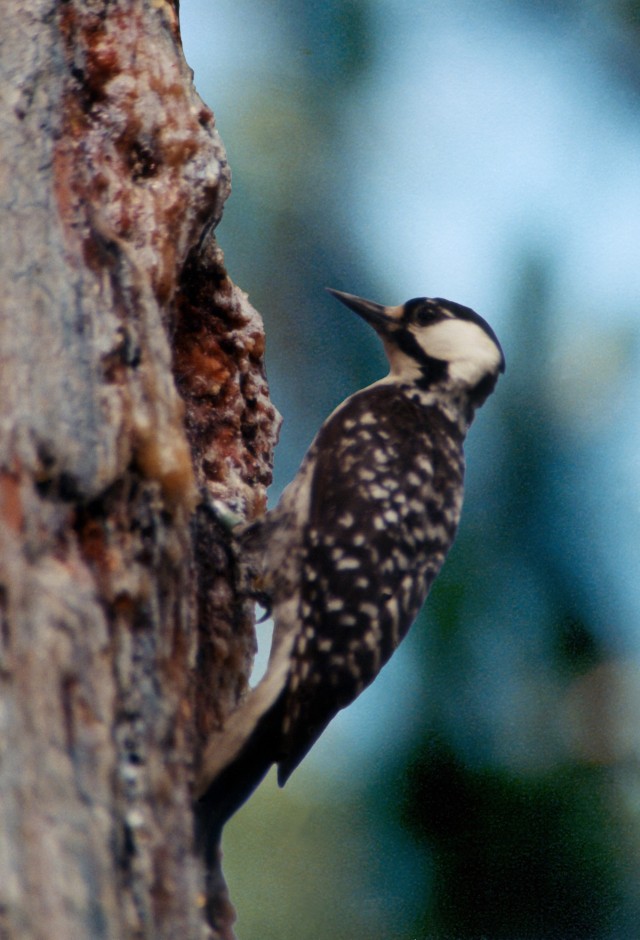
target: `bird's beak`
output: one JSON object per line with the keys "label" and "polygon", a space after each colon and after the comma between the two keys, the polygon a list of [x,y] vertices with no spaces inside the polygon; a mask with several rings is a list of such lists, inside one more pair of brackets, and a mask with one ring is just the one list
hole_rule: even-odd
{"label": "bird's beak", "polygon": [[387,307],[366,299],[330,288],[326,288],[327,291],[369,323],[377,332],[383,334],[387,332],[401,314],[402,307]]}

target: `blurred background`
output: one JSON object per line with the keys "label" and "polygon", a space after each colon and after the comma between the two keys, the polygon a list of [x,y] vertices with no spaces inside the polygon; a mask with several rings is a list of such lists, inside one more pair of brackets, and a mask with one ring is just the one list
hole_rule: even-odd
{"label": "blurred background", "polygon": [[[322,290],[327,285],[393,305],[415,296],[443,296],[474,308],[491,322],[504,345],[508,370],[469,433],[466,507],[457,542],[416,627],[371,689],[337,718],[282,792],[272,775],[227,828],[223,848],[240,940],[461,940],[465,938],[624,940],[640,936],[640,144],[640,3],[633,0],[323,0],[182,0],[184,47],[202,97],[213,107],[233,172],[233,192],[218,233],[230,273],[265,317],[271,395],[285,419],[270,499],[275,503],[325,416],[349,393],[384,374],[384,360],[373,333]],[[268,651],[268,624],[258,634]]]}

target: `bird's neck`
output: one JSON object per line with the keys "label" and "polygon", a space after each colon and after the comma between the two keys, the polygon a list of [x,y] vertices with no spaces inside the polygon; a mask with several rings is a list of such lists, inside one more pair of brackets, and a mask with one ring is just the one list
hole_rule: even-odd
{"label": "bird's neck", "polygon": [[410,400],[422,408],[430,410],[436,408],[464,437],[473,419],[478,406],[471,389],[446,375],[437,381],[425,376],[419,369],[412,373],[399,376],[394,371],[374,385],[391,385],[396,387]]}

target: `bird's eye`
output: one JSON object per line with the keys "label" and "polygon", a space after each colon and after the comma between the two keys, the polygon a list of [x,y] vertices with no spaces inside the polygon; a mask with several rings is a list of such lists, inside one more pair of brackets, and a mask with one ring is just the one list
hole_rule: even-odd
{"label": "bird's eye", "polygon": [[419,327],[423,327],[439,321],[443,318],[442,310],[439,304],[428,298],[416,298],[407,302],[404,306],[404,321],[407,325],[411,324]]}
{"label": "bird's eye", "polygon": [[419,309],[415,312],[415,321],[418,326],[426,326],[438,319],[437,313],[432,308],[424,306]]}

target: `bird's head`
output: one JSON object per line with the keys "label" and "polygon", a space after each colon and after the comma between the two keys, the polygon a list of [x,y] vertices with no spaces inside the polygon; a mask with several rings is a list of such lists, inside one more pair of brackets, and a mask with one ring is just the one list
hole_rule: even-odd
{"label": "bird's head", "polygon": [[398,306],[385,306],[344,292],[328,289],[330,293],[360,316],[373,327],[381,338],[390,364],[390,376],[395,380],[427,388],[444,381],[466,390],[476,405],[481,404],[493,389],[500,373],[504,372],[505,362],[503,351],[494,332],[487,322],[470,308],[439,298],[416,298]]}

